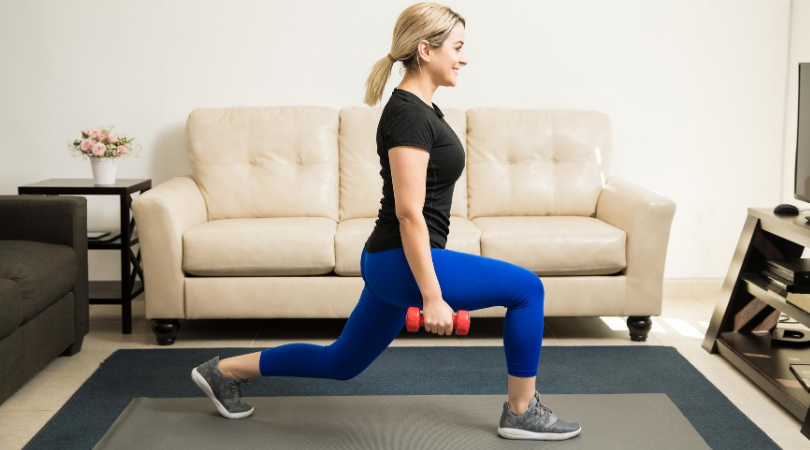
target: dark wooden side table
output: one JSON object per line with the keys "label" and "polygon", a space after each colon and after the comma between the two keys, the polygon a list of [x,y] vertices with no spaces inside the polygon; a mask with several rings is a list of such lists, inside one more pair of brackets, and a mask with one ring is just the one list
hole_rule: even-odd
{"label": "dark wooden side table", "polygon": [[797,302],[810,300],[810,294],[778,292],[768,288],[769,283],[760,277],[759,273],[766,268],[768,259],[801,258],[805,247],[810,247],[810,222],[802,215],[776,215],[771,208],[749,208],[747,217],[703,342],[702,347],[709,353],[719,353],[753,382],[802,422],[801,434],[810,439],[810,421],[807,413],[810,408],[810,393],[803,388],[789,368],[789,363],[810,363],[810,346],[786,344],[772,341],[771,337],[782,313],[810,328],[810,314],[788,302],[788,298]]}
{"label": "dark wooden side table", "polygon": [[[120,235],[105,236],[106,239],[88,240],[88,250],[119,250],[121,254],[121,281],[89,281],[89,304],[113,304],[122,306],[122,334],[132,334],[132,315],[131,300],[144,292],[144,278],[139,245],[137,255],[133,253],[132,247],[139,242],[134,220],[131,213],[132,194],[136,192],[141,193],[148,191],[151,187],[151,179],[118,179],[114,185],[96,185],[92,179],[50,179],[18,187],[18,194],[39,195],[116,195],[120,197]],[[122,240],[121,236],[127,237]]]}

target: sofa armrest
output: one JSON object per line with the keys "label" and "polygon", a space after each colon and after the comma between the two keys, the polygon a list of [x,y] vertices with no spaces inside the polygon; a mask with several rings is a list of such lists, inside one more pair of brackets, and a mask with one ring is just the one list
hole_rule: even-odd
{"label": "sofa armrest", "polygon": [[87,198],[80,196],[69,196],[24,194],[15,196],[11,195],[0,196],[0,240],[26,240],[71,246],[75,252],[77,267],[76,282],[73,290],[74,300],[74,321],[76,337],[75,342],[79,342],[89,331],[89,286],[87,220]]}
{"label": "sofa armrest", "polygon": [[598,199],[596,209],[596,218],[625,231],[627,236],[626,247],[626,258],[627,266],[624,273],[627,277],[627,284],[624,315],[661,315],[663,290],[663,277],[671,226],[676,208],[674,201],[647,188],[616,177],[609,177]]}
{"label": "sofa armrest", "polygon": [[201,192],[192,175],[186,175],[173,178],[143,193],[132,202],[133,215],[137,225],[145,280],[145,319],[162,318],[185,318],[185,299],[184,295],[185,275],[182,267],[183,261],[182,235],[188,229],[208,220],[207,207]]}

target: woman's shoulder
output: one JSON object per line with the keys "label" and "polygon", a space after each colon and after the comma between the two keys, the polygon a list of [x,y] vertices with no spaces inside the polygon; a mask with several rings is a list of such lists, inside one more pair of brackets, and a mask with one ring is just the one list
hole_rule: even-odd
{"label": "woman's shoulder", "polygon": [[393,117],[403,115],[424,115],[424,109],[419,105],[409,101],[389,101],[386,105],[383,111],[383,116]]}

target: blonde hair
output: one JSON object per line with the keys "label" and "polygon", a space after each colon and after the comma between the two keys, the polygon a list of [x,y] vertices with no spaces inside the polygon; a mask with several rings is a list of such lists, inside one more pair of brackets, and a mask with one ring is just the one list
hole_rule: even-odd
{"label": "blonde hair", "polygon": [[[459,21],[466,27],[465,19],[448,7],[436,3],[426,2],[421,2],[406,8],[399,16],[394,27],[393,40],[390,55],[397,61],[401,61],[407,71],[421,70],[417,50],[418,44],[423,40],[427,40],[431,47],[436,48],[441,47]],[[374,65],[366,82],[366,92],[364,101],[368,106],[373,106],[380,101],[394,62],[386,55]]]}

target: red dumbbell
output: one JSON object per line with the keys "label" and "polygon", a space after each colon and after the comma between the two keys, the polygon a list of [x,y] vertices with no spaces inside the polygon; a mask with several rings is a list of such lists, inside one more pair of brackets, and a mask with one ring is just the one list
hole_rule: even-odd
{"label": "red dumbbell", "polygon": [[[406,330],[413,332],[418,331],[420,327],[424,327],[424,318],[422,313],[418,307],[409,307],[406,317]],[[457,335],[465,335],[468,333],[470,326],[470,319],[469,312],[464,310],[459,310],[456,315],[453,316],[453,325]]]}

